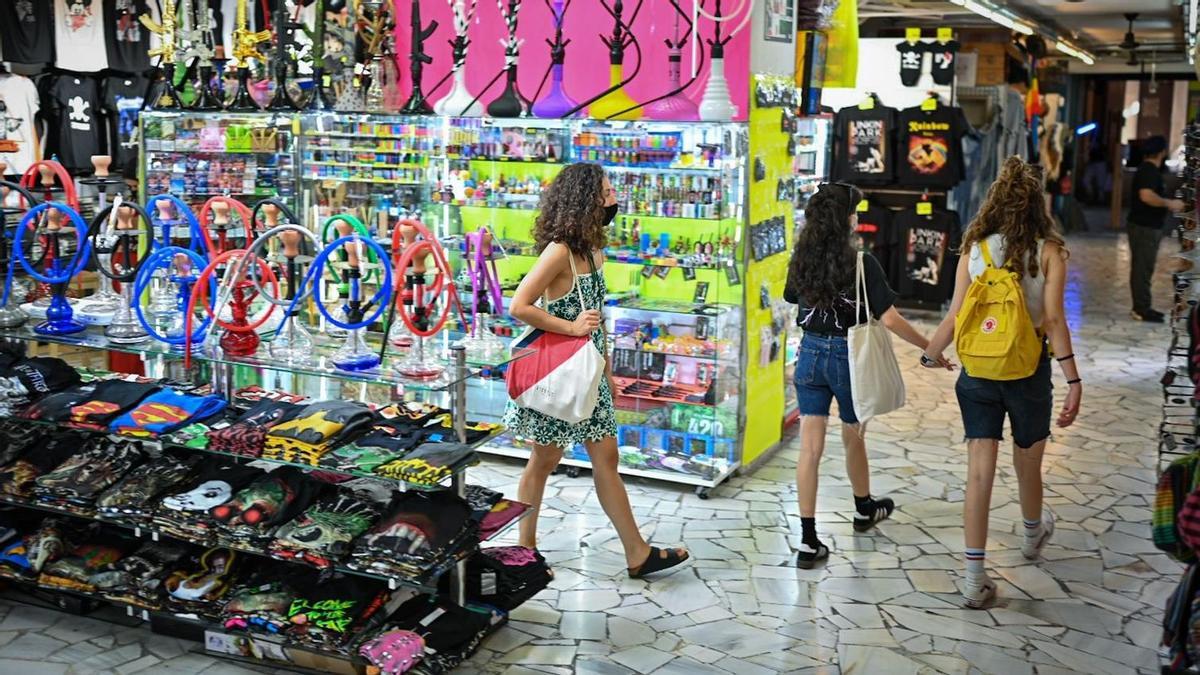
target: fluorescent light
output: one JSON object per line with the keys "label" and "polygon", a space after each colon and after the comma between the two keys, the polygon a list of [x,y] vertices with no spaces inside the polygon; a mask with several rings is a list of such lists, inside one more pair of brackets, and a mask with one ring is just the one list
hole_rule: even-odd
{"label": "fluorescent light", "polygon": [[1056,50],[1062,53],[1076,58],[1088,65],[1094,65],[1095,61],[1094,57],[1089,53],[1065,41],[1059,40],[1055,43]]}
{"label": "fluorescent light", "polygon": [[1098,128],[1098,124],[1095,122],[1091,122],[1078,127],[1075,131],[1075,135],[1079,136],[1084,135],[1090,133]]}

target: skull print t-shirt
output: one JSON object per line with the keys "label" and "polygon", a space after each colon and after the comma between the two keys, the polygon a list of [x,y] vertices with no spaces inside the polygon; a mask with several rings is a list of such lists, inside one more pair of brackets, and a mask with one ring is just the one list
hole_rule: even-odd
{"label": "skull print t-shirt", "polygon": [[50,89],[44,107],[49,120],[49,131],[46,157],[57,155],[61,163],[73,173],[92,171],[91,156],[101,154],[100,140],[103,136],[99,122],[100,108],[97,84],[93,78],[82,76],[60,75]]}
{"label": "skull print t-shirt", "polygon": [[53,20],[51,3],[41,0],[10,0],[0,3],[0,46],[5,61],[28,64],[47,64],[54,60],[54,43],[45,29]]}
{"label": "skull print t-shirt", "polygon": [[56,43],[56,55],[55,66],[61,69],[79,72],[94,72],[108,68],[108,60],[102,9],[100,0],[54,0],[54,20]]}

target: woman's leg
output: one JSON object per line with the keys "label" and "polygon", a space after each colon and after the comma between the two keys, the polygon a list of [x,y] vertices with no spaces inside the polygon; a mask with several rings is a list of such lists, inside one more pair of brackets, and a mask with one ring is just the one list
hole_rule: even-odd
{"label": "woman's leg", "polygon": [[968,473],[964,506],[965,555],[967,588],[964,592],[968,605],[978,607],[989,599],[993,591],[986,589],[990,583],[987,577],[985,566],[989,511],[999,443],[993,439],[973,439],[968,441]]}
{"label": "woman's leg", "polygon": [[633,515],[627,492],[618,470],[619,460],[618,447],[615,437],[608,437],[602,440],[584,443],[591,462],[594,483],[598,498],[603,509],[612,522],[624,549],[628,568],[636,568],[645,562],[650,552],[650,547],[642,536]]}
{"label": "woman's leg", "polygon": [[845,459],[846,469],[855,497],[870,497],[870,480],[869,467],[865,443],[865,429],[859,424],[842,424],[842,439],[845,450]]}
{"label": "woman's leg", "polygon": [[530,512],[519,524],[519,545],[529,548],[536,548],[537,534],[537,523],[547,479],[558,465],[563,456],[563,449],[557,446],[547,445],[533,445],[530,457],[520,479],[517,500],[530,505]]}
{"label": "woman's leg", "polygon": [[1044,518],[1043,503],[1042,463],[1046,439],[1033,444],[1030,448],[1020,448],[1014,442],[1013,449],[1013,462],[1018,482],[1019,498],[1024,524],[1023,530],[1024,536],[1022,551],[1027,558],[1036,558],[1054,530],[1053,517]]}
{"label": "woman's leg", "polygon": [[815,518],[815,512],[818,484],[819,465],[824,451],[828,420],[825,416],[807,415],[801,417],[800,424],[801,447],[797,467],[797,484],[799,507],[801,518]]}

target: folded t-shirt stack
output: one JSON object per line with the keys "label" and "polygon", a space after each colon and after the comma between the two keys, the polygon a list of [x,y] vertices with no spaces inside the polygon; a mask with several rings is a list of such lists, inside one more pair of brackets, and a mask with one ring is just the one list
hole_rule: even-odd
{"label": "folded t-shirt stack", "polygon": [[146,455],[140,442],[94,438],[81,451],[53,470],[35,479],[33,494],[42,504],[54,506],[89,515],[96,507],[96,498],[145,461]]}
{"label": "folded t-shirt stack", "polygon": [[117,380],[104,380],[96,383],[94,390],[89,398],[71,407],[69,420],[72,425],[83,428],[99,430],[108,430],[114,421],[126,411],[133,409],[143,400],[160,389],[158,384]]}
{"label": "folded t-shirt stack", "polygon": [[[454,670],[472,655],[494,626],[504,620],[504,615],[486,607],[461,607],[443,598],[421,595],[402,604],[389,618],[385,627],[375,639],[364,644],[359,651],[361,655],[385,672],[397,673],[404,672],[419,674],[447,673]],[[423,638],[424,648],[407,670],[402,670],[385,655],[390,652],[379,647],[405,646],[411,639],[413,633]]]}
{"label": "folded t-shirt stack", "polygon": [[218,542],[224,545],[260,549],[272,540],[278,526],[295,518],[308,506],[321,487],[319,483],[294,467],[282,467],[265,474],[237,492],[231,500],[209,509],[209,516],[214,524]]}
{"label": "folded t-shirt stack", "polygon": [[163,603],[163,583],[168,571],[178,564],[188,553],[188,547],[181,543],[164,542],[146,542],[135,552],[97,570],[87,581],[104,596],[116,601],[151,609],[158,609]]}
{"label": "folded t-shirt stack", "polygon": [[209,513],[212,508],[230,501],[235,493],[266,474],[262,469],[245,465],[223,465],[215,463],[205,463],[193,478],[180,489],[162,498],[155,511],[152,522],[154,527],[169,535],[188,541],[210,545],[214,540],[213,523]]}
{"label": "folded t-shirt stack", "polygon": [[48,422],[66,422],[70,420],[72,409],[91,398],[96,386],[94,382],[70,387],[60,392],[48,395],[30,405],[19,415],[23,418]]}
{"label": "folded t-shirt stack", "polygon": [[295,519],[281,526],[271,547],[271,554],[279,559],[302,560],[319,567],[328,567],[344,558],[349,552],[351,542],[370,528],[379,518],[387,505],[379,502],[375,495],[361,490],[339,489],[325,495]]}
{"label": "folded t-shirt stack", "polygon": [[217,396],[198,396],[180,393],[170,389],[162,389],[149,395],[133,408],[120,416],[111,423],[110,432],[130,436],[154,438],[179,429],[195,419],[204,419],[220,413],[228,404],[225,400]]}
{"label": "folded t-shirt stack", "polygon": [[227,594],[236,584],[246,562],[242,554],[226,548],[210,548],[197,557],[192,557],[182,564],[176,565],[174,570],[166,578],[163,586],[165,593],[165,606],[173,612],[192,614],[208,619],[217,619]]}
{"label": "folded t-shirt stack", "polygon": [[0,421],[0,466],[8,464],[22,454],[25,450],[44,439],[47,429],[42,427],[12,420]]}
{"label": "folded t-shirt stack", "polygon": [[0,469],[0,493],[11,497],[24,498],[30,496],[36,479],[58,467],[82,449],[88,441],[88,437],[75,432],[56,432],[28,447],[17,459]]}
{"label": "folded t-shirt stack", "polygon": [[385,609],[391,594],[382,583],[358,577],[335,575],[331,580],[308,587],[294,600],[288,610],[289,631],[288,636],[299,644],[317,649],[345,653],[370,629],[380,626],[387,613]]}
{"label": "folded t-shirt stack", "polygon": [[349,566],[358,570],[399,578],[422,580],[432,572],[440,571],[449,565],[458,554],[478,541],[478,525],[467,502],[449,491],[405,492],[397,497],[388,511],[374,527],[355,541]]}
{"label": "folded t-shirt stack", "polygon": [[268,572],[275,577],[265,581],[260,578],[251,578],[240,584],[230,592],[221,612],[221,623],[226,629],[275,634],[282,633],[290,627],[288,612],[294,602],[300,595],[299,589],[308,588],[316,584],[315,576],[300,568],[284,570],[272,570]]}
{"label": "folded t-shirt stack", "polygon": [[210,450],[234,454],[257,457],[262,455],[267,435],[273,426],[293,419],[304,409],[303,405],[282,401],[267,400],[256,403],[230,425],[215,425],[207,435]]}
{"label": "folded t-shirt stack", "polygon": [[62,359],[43,357],[33,357],[18,360],[0,368],[0,416],[9,416],[47,395],[61,391],[80,384],[81,380],[79,373]]}
{"label": "folded t-shirt stack", "polygon": [[530,599],[547,587],[552,579],[551,571],[544,558],[538,551],[520,546],[505,546],[482,549],[473,554],[467,561],[466,588],[468,600],[492,606],[506,612],[514,609]]}
{"label": "folded t-shirt stack", "polygon": [[171,489],[188,480],[203,458],[196,455],[181,457],[163,455],[150,461],[127,475],[102,494],[96,501],[97,515],[104,519],[116,521],[131,525],[143,525],[150,519],[160,498]]}
{"label": "folded t-shirt stack", "polygon": [[347,401],[325,401],[308,405],[293,419],[277,424],[268,431],[262,458],[317,466],[323,455],[339,445],[350,440],[370,427],[374,419],[370,410],[360,403]]}
{"label": "folded t-shirt stack", "polygon": [[425,433],[420,425],[405,416],[397,416],[397,407],[391,406],[379,411],[379,417],[364,434],[323,455],[319,462],[320,466],[329,470],[353,473],[372,473],[379,466],[401,457],[424,441]]}
{"label": "folded t-shirt stack", "polygon": [[468,466],[478,463],[479,458],[469,445],[454,443],[426,443],[403,457],[377,467],[375,471],[380,475],[424,487],[433,487]]}
{"label": "folded t-shirt stack", "polygon": [[67,554],[46,566],[37,579],[40,584],[81,592],[91,593],[97,590],[90,580],[92,576],[100,570],[121,560],[136,544],[126,540],[114,540],[109,537],[105,541],[93,540],[73,546]]}

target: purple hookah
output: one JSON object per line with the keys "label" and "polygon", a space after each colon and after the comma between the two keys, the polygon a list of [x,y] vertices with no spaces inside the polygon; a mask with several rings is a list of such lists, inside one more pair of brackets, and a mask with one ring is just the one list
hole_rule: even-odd
{"label": "purple hookah", "polygon": [[[682,46],[686,46],[694,27],[676,1],[672,0],[671,4],[676,11],[674,33],[674,38],[664,40],[668,48],[668,86],[670,91],[678,92],[648,104],[644,107],[647,117],[657,120],[684,121],[699,121],[699,110],[697,104],[684,94],[681,79]],[[681,15],[688,21],[688,28],[681,38],[679,31]]]}
{"label": "purple hookah", "polygon": [[563,117],[569,112],[578,108],[578,102],[572,99],[565,91],[563,80],[564,72],[565,50],[570,40],[563,40],[563,25],[567,8],[569,8],[570,0],[546,0],[546,4],[550,7],[555,21],[555,39],[546,41],[550,47],[551,59],[551,87],[547,95],[533,105],[532,112],[536,117],[550,119]]}

